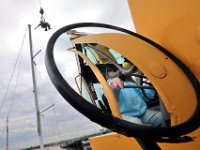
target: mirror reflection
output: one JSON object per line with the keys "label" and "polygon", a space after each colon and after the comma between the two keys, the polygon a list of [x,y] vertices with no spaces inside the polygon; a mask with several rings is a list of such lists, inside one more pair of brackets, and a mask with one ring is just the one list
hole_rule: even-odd
{"label": "mirror reflection", "polygon": [[[119,53],[117,51],[103,45],[96,43],[85,43],[73,45],[73,40],[80,37],[88,35],[82,31],[77,31],[73,30],[62,34],[57,40],[54,47],[54,59],[58,69],[63,77],[68,83],[77,93],[85,98],[89,102],[100,109],[112,113],[112,109],[109,104],[109,101],[106,94],[98,80],[85,59],[76,54],[73,50],[78,51],[84,54],[101,72],[106,80],[112,91],[115,97],[117,105],[123,119],[134,123],[147,126],[164,127],[170,126],[170,115],[164,105],[158,93],[153,86],[149,79],[133,64],[126,58]],[[97,34],[98,30],[93,33]],[[95,30],[91,30],[90,34]],[[109,33],[110,31],[104,31]]]}

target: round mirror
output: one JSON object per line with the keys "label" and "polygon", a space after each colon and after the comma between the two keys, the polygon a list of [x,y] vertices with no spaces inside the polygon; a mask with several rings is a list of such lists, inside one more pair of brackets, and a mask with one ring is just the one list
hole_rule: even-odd
{"label": "round mirror", "polygon": [[127,30],[111,25],[95,23],[82,23],[78,24],[73,24],[62,28],[55,32],[49,41],[46,53],[46,64],[47,70],[52,81],[57,89],[68,102],[75,108],[91,120],[103,126],[112,130],[128,136],[147,137],[164,137],[179,136],[190,132],[199,127],[200,123],[199,116],[200,118],[199,106],[200,94],[199,83],[191,71],[185,66],[174,56],[161,46],[150,40],[142,36]]}

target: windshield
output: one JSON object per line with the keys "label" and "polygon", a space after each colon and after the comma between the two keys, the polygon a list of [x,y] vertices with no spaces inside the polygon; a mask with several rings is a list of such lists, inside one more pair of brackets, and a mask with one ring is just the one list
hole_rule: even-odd
{"label": "windshield", "polygon": [[[83,52],[95,65],[100,64],[105,64],[109,63],[111,59],[118,63],[118,64],[122,64],[125,60],[123,56],[114,50],[98,44],[92,44],[90,45],[83,45]],[[87,65],[87,64],[84,60],[84,64]]]}

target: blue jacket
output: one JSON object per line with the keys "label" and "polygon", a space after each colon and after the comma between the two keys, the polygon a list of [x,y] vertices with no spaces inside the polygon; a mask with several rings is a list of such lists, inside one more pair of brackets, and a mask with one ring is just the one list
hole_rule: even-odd
{"label": "blue jacket", "polygon": [[[128,115],[136,117],[144,115],[145,111],[146,113],[147,108],[146,101],[145,103],[144,97],[140,89],[138,88],[123,88],[125,89],[118,90],[112,89],[112,91],[113,91],[118,104],[118,106],[122,115]],[[125,81],[127,82],[124,82],[124,86],[136,85],[137,84],[129,81]]]}

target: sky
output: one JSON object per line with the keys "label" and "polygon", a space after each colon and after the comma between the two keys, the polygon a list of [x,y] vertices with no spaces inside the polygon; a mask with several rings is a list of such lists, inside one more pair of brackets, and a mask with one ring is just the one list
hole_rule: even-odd
{"label": "sky", "polygon": [[[0,113],[0,149],[4,150],[6,145],[6,117],[9,116],[9,149],[19,149],[39,145],[39,141],[37,133],[37,128],[35,106],[32,83],[30,58],[27,25],[31,23],[32,29],[34,54],[41,50],[42,50],[34,60],[36,64],[36,73],[39,103],[41,111],[52,105],[55,105],[43,113],[42,121],[44,138],[44,143],[68,139],[99,131],[102,127],[92,122],[69,105],[56,90],[49,78],[45,68],[44,59],[45,50],[48,40],[55,31],[62,27],[73,23],[84,22],[97,22],[110,24],[132,30],[134,30],[133,24],[129,10],[127,0],[0,0],[0,31],[1,35],[0,54],[0,106],[2,106]],[[40,16],[39,12],[40,6],[44,9],[44,17],[51,25],[52,29],[47,32],[40,28],[36,30],[34,29],[38,24],[40,20]],[[15,65],[19,52],[20,56],[17,64]],[[15,66],[15,72],[13,70]]]}

